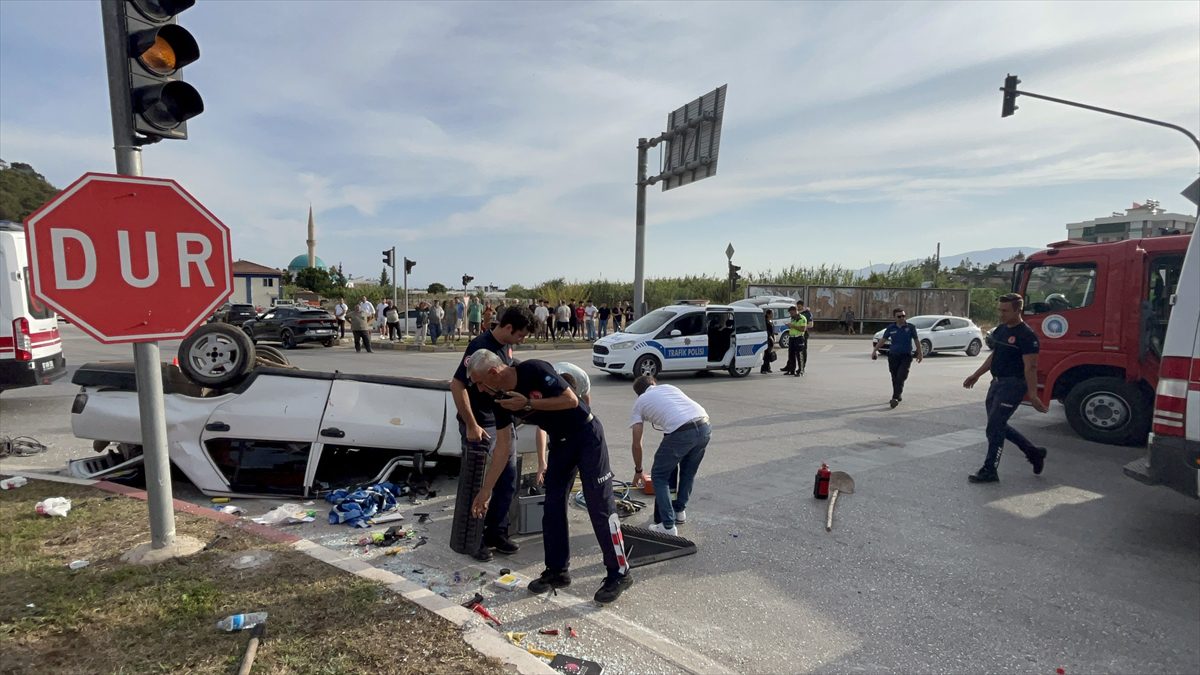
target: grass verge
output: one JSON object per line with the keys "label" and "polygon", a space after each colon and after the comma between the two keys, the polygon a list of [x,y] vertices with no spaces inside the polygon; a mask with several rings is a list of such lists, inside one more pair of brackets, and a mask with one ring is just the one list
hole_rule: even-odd
{"label": "grass verge", "polygon": [[[463,641],[458,628],[373,582],[359,579],[284,546],[267,542],[237,528],[186,514],[176,514],[177,533],[216,543],[199,554],[149,567],[121,563],[120,555],[149,538],[146,502],[79,486],[33,481],[24,487],[0,492],[0,673],[228,673],[236,670],[250,635],[218,631],[214,624],[225,615],[255,611],[269,611],[267,638],[259,650],[253,673],[491,673],[503,670],[499,662],[484,658]],[[73,508],[65,519],[39,516],[33,511],[37,501],[58,496],[71,498]],[[231,564],[252,552],[267,561],[250,569],[234,569]],[[90,560],[89,567],[70,571],[67,563],[77,559]]]}

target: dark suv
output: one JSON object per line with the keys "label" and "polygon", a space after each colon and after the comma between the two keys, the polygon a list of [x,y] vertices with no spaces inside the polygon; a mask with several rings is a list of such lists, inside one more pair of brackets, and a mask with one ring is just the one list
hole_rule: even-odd
{"label": "dark suv", "polygon": [[337,336],[337,323],[333,315],[324,310],[299,307],[278,306],[257,317],[243,322],[242,327],[254,342],[261,341],[277,341],[282,343],[285,348],[292,348],[303,342],[319,342],[328,348],[333,345]]}
{"label": "dark suv", "polygon": [[218,309],[210,320],[210,322],[222,322],[240,326],[248,319],[253,319],[257,317],[257,312],[253,304],[227,303]]}

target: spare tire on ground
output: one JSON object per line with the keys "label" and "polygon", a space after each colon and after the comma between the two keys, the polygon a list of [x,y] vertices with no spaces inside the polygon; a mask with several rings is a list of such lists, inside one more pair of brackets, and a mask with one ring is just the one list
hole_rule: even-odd
{"label": "spare tire on ground", "polygon": [[181,342],[178,352],[179,368],[190,380],[203,386],[214,388],[234,386],[247,376],[256,363],[255,348],[250,339],[240,328],[227,324],[215,323],[202,326]]}
{"label": "spare tire on ground", "polygon": [[258,364],[276,367],[291,367],[290,361],[282,351],[274,347],[266,345],[255,345],[256,360]]}

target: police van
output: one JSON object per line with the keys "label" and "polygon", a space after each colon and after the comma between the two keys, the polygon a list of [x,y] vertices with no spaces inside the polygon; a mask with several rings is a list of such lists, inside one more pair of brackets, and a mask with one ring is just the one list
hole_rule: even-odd
{"label": "police van", "polygon": [[31,282],[24,228],[21,224],[0,220],[0,391],[48,383],[66,374],[66,366],[55,313],[33,297],[30,291]]}
{"label": "police van", "polygon": [[727,370],[733,377],[744,377],[761,366],[767,338],[765,317],[761,309],[751,306],[680,304],[657,308],[631,324],[622,331],[599,339],[593,344],[593,367],[613,375],[656,376],[662,372]]}

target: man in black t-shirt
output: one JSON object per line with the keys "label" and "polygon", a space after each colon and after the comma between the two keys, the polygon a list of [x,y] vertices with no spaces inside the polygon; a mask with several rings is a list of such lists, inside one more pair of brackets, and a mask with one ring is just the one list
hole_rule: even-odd
{"label": "man in black t-shirt", "polygon": [[545,503],[543,515],[543,534],[546,568],[528,587],[531,592],[538,594],[570,585],[569,564],[570,555],[567,510],[567,497],[578,471],[588,512],[607,570],[606,578],[594,597],[601,605],[614,601],[632,584],[612,488],[612,473],[603,428],[599,421],[549,363],[539,360],[524,361],[514,366],[505,364],[493,353],[481,351],[469,358],[468,373],[474,387],[493,398],[498,436],[494,457],[472,506],[472,513],[478,517],[488,510],[488,501],[500,497],[492,489],[501,478],[501,467],[511,450],[511,434],[506,432],[516,418],[539,427],[549,436],[549,450],[545,480]]}
{"label": "man in black t-shirt", "polygon": [[[532,314],[524,307],[514,306],[503,310],[498,328],[485,331],[470,341],[451,381],[451,393],[457,409],[458,424],[464,458],[470,444],[486,444],[489,452],[494,453],[497,435],[491,397],[470,386],[466,365],[472,354],[481,350],[492,352],[505,364],[513,363],[512,346],[523,342],[533,324]],[[486,514],[482,547],[474,557],[485,562],[493,557],[491,548],[505,554],[515,553],[520,547],[508,537],[509,512],[518,481],[515,455],[509,452],[503,465],[502,474],[495,488],[496,498]],[[508,428],[505,433],[511,436],[512,430]]]}
{"label": "man in black t-shirt", "polygon": [[1032,465],[1035,474],[1041,474],[1047,453],[1046,448],[1035,446],[1007,422],[1022,401],[1027,399],[1037,411],[1044,413],[1049,410],[1037,394],[1037,364],[1039,345],[1037,336],[1022,319],[1023,298],[1020,294],[1012,293],[999,297],[999,313],[1000,323],[992,333],[994,347],[992,353],[976,371],[964,380],[964,388],[972,388],[982,374],[990,370],[993,377],[986,397],[988,450],[983,467],[975,474],[968,476],[971,483],[995,482],[999,480],[997,470],[1003,444],[1006,439],[1017,445]]}

